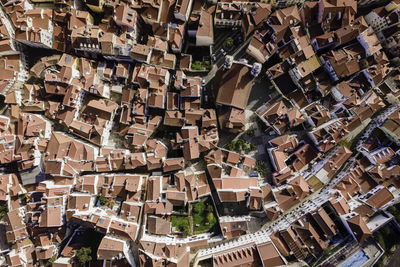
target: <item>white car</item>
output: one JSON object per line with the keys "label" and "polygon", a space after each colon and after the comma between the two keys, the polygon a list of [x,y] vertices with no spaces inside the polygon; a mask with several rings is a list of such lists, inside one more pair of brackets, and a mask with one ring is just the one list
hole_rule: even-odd
{"label": "white car", "polygon": [[226,53],[224,49],[221,49],[220,51],[224,57],[225,56],[226,56],[227,53]]}
{"label": "white car", "polygon": [[242,59],[244,58],[241,59],[238,61],[244,64],[248,64],[248,60],[246,59]]}

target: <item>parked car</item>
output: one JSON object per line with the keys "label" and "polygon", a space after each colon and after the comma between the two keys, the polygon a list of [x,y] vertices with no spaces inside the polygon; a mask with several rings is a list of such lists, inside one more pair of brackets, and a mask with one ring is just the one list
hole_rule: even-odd
{"label": "parked car", "polygon": [[243,58],[238,61],[244,64],[248,64],[248,60]]}

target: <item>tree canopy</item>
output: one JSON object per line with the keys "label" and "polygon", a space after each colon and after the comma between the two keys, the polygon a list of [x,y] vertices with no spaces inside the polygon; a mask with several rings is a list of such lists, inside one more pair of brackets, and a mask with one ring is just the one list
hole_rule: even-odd
{"label": "tree canopy", "polygon": [[76,257],[81,264],[84,265],[92,260],[91,254],[92,252],[90,247],[83,247],[79,249],[76,254]]}

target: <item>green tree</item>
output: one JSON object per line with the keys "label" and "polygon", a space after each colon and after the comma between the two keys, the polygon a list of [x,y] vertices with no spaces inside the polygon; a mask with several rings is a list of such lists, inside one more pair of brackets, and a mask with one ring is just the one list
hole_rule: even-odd
{"label": "green tree", "polygon": [[225,146],[226,149],[232,151],[236,150],[235,149],[235,142],[232,142],[226,145]]}
{"label": "green tree", "polygon": [[27,198],[25,194],[24,195],[20,195],[20,198],[19,196],[22,205],[26,205],[27,201]]}
{"label": "green tree", "polygon": [[225,41],[225,47],[227,48],[231,48],[233,46],[234,42],[232,38],[230,37],[228,37]]}
{"label": "green tree", "polygon": [[266,170],[265,162],[260,160],[258,161],[256,161],[255,168],[255,169],[262,177],[265,176]]}
{"label": "green tree", "polygon": [[107,204],[108,200],[107,198],[103,196],[99,196],[98,199],[100,203],[101,206],[103,206]]}
{"label": "green tree", "polygon": [[361,59],[359,62],[359,65],[361,69],[365,69],[369,67],[369,65],[368,60],[364,58],[365,59]]}
{"label": "green tree", "polygon": [[45,265],[47,267],[51,267],[56,260],[57,259],[57,255],[53,255],[47,262]]}
{"label": "green tree", "polygon": [[265,168],[265,166],[264,161],[258,160],[257,162],[256,160],[255,167],[257,169],[261,169]]}
{"label": "green tree", "polygon": [[81,247],[77,252],[75,256],[79,262],[80,263],[83,265],[85,265],[92,260],[91,253],[92,252],[90,247]]}
{"label": "green tree", "polygon": [[7,214],[8,210],[8,209],[7,205],[0,205],[0,219]]}
{"label": "green tree", "polygon": [[193,208],[194,212],[198,214],[202,214],[204,212],[205,208],[205,203],[201,201],[199,202],[195,204],[194,204]]}
{"label": "green tree", "polygon": [[202,62],[200,61],[195,61],[191,64],[191,68],[194,70],[204,70],[204,67]]}
{"label": "green tree", "polygon": [[247,143],[245,143],[241,145],[241,151],[249,152],[249,145],[248,147]]}
{"label": "green tree", "polygon": [[254,144],[250,144],[250,150],[252,151],[256,150],[256,146]]}
{"label": "green tree", "polygon": [[255,133],[254,129],[248,129],[246,132],[247,135],[251,137],[252,137],[256,134]]}
{"label": "green tree", "polygon": [[236,151],[246,150],[247,146],[244,140],[240,139],[236,141],[235,148]]}
{"label": "green tree", "polygon": [[186,227],[182,227],[181,226],[180,231],[183,237],[186,237],[190,235],[190,230],[188,226]]}
{"label": "green tree", "polygon": [[205,68],[205,69],[210,70],[212,69],[212,65],[210,61],[205,61],[203,65]]}

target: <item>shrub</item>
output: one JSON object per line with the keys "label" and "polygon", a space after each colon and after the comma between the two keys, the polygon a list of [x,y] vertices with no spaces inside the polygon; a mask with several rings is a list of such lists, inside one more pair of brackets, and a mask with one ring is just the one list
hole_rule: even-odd
{"label": "shrub", "polygon": [[213,222],[215,218],[213,213],[211,212],[210,211],[207,215],[207,219],[209,223]]}

